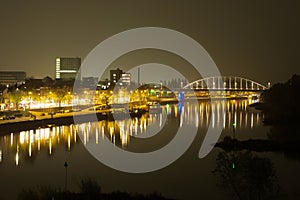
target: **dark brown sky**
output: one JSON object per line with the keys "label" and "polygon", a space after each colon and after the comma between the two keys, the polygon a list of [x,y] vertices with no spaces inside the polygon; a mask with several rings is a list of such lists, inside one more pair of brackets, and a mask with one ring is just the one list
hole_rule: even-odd
{"label": "dark brown sky", "polygon": [[[190,36],[199,42],[211,55],[223,75],[239,75],[265,83],[269,81],[273,82],[286,81],[293,73],[300,73],[299,54],[300,41],[299,36],[300,4],[296,1],[253,1],[234,0],[222,1],[194,1],[154,0],[150,1],[132,0],[107,1],[99,0],[95,1],[85,0],[69,0],[33,1],[1,0],[0,7],[0,70],[25,70],[29,76],[40,78],[48,75],[54,78],[54,62],[56,56],[76,56],[84,58],[97,44],[110,36],[125,30],[138,27],[152,26],[163,27],[177,30]],[[121,64],[128,65],[133,62],[128,58]]]}

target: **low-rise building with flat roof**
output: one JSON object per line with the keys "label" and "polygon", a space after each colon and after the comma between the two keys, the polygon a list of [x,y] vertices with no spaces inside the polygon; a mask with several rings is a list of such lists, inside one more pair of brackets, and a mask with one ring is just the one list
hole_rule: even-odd
{"label": "low-rise building with flat roof", "polygon": [[8,85],[8,86],[16,84],[21,84],[25,83],[26,76],[26,72],[22,71],[0,71],[0,84],[4,85]]}

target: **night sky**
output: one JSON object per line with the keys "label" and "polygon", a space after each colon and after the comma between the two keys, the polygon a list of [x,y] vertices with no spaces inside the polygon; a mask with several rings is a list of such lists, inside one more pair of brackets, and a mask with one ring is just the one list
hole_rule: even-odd
{"label": "night sky", "polygon": [[[272,83],[285,81],[296,73],[300,73],[299,56],[300,41],[299,36],[300,5],[299,1],[205,1],[182,1],[166,0],[152,1],[128,0],[112,1],[70,0],[32,1],[2,0],[0,6],[0,70],[25,70],[28,76],[39,78],[47,76],[54,77],[55,63],[55,57],[63,57],[67,56],[84,58],[95,46],[105,39],[120,32],[133,28],[150,26],[170,28],[188,35],[200,43],[209,53],[219,68],[220,72],[224,75],[237,75],[249,78],[264,83],[269,81]],[[158,58],[162,57],[162,63],[184,67],[184,62],[178,61],[170,55],[163,56],[158,52],[144,51],[133,54],[116,61],[111,67],[118,67],[127,69],[134,65],[146,62],[159,62]]]}

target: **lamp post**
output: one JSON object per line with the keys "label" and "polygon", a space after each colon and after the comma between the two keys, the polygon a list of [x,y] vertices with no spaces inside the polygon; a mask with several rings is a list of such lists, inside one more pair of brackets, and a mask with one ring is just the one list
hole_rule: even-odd
{"label": "lamp post", "polygon": [[65,190],[67,190],[67,171],[68,163],[66,162],[64,163],[65,171]]}
{"label": "lamp post", "polygon": [[233,139],[235,139],[236,133],[236,122],[234,121],[232,125],[233,129]]}

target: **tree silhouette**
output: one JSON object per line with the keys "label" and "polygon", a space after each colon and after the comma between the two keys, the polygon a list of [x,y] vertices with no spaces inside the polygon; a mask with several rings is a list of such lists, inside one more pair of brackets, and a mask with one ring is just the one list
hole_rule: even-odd
{"label": "tree silhouette", "polygon": [[61,107],[62,100],[64,99],[70,90],[68,87],[64,86],[64,87],[56,89],[55,92],[56,97],[59,104],[59,107]]}
{"label": "tree silhouette", "polygon": [[270,90],[263,92],[263,100],[265,105],[263,110],[265,117],[265,123],[272,125],[268,135],[270,139],[278,141],[285,144],[290,143],[300,143],[300,129],[299,125],[300,115],[299,116],[300,110],[300,93],[298,92],[300,89],[300,75],[293,75],[291,79],[290,79],[285,83],[276,84],[270,88]]}
{"label": "tree silhouette", "polygon": [[22,93],[19,89],[15,89],[17,90],[14,90],[9,93],[9,97],[10,101],[12,101],[15,105],[15,106],[18,111],[19,105],[20,101],[21,103],[22,97]]}
{"label": "tree silhouette", "polygon": [[99,196],[101,192],[101,187],[96,180],[93,179],[89,177],[86,177],[81,180],[79,184],[79,188],[81,193],[89,196],[91,200],[92,199],[95,198]]}
{"label": "tree silhouette", "polygon": [[276,199],[279,195],[279,187],[276,176],[275,171],[273,164],[270,159],[266,158],[262,158],[255,155],[248,151],[231,152],[227,152],[223,151],[218,154],[216,161],[216,167],[213,174],[220,178],[220,182],[219,186],[226,190],[230,196],[234,195],[238,199],[248,200],[265,199]]}
{"label": "tree silhouette", "polygon": [[285,83],[278,83],[273,86],[268,90],[263,93],[263,100],[265,104],[264,112],[265,116],[265,122],[272,124],[285,124],[298,123],[300,118],[299,114],[300,110],[300,93],[298,92],[300,89],[300,75],[292,75],[294,76]]}

